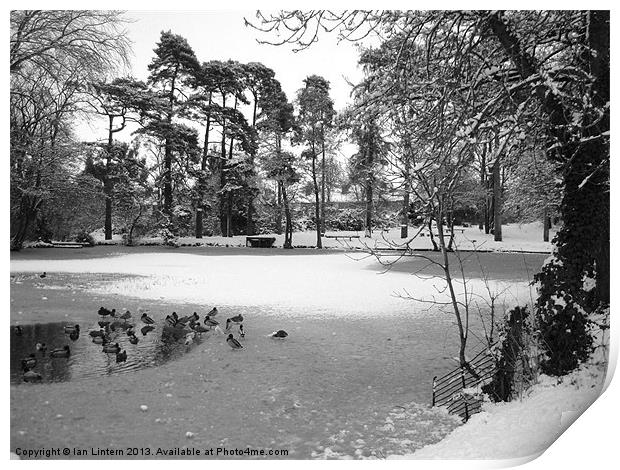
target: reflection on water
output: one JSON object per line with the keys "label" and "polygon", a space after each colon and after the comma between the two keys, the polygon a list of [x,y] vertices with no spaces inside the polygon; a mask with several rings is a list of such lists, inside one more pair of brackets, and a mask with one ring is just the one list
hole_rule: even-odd
{"label": "reflection on water", "polygon": [[[184,343],[185,334],[190,330],[174,330],[158,326],[144,336],[140,332],[140,323],[135,326],[138,344],[131,344],[124,328],[118,328],[110,333],[111,343],[118,343],[121,349],[127,351],[127,358],[125,362],[116,363],[116,354],[103,353],[103,345],[94,343],[88,333],[91,330],[98,330],[99,326],[95,323],[91,325],[80,325],[81,331],[78,337],[65,332],[65,326],[74,326],[65,322],[23,325],[21,337],[16,335],[13,328],[11,329],[10,356],[11,383],[23,383],[22,360],[34,353],[38,363],[32,370],[42,375],[42,382],[54,382],[96,377],[131,371],[147,367],[156,366],[179,357],[190,350],[196,344],[200,344],[203,338],[196,334],[192,346]],[[69,345],[71,353],[69,358],[50,358],[50,351]],[[43,343],[48,347],[46,352],[36,351],[36,343]]]}

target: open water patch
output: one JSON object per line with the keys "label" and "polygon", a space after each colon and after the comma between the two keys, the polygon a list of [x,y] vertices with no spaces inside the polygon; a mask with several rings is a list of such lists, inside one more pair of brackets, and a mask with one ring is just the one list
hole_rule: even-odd
{"label": "open water patch", "polygon": [[[93,378],[134,371],[149,367],[154,367],[179,358],[204,341],[211,332],[202,335],[196,334],[187,345],[185,336],[190,330],[169,331],[160,325],[154,325],[155,329],[143,335],[140,329],[146,325],[137,324],[133,327],[138,340],[137,344],[132,344],[127,333],[130,322],[109,332],[110,345],[118,343],[121,351],[125,351],[127,356],[125,361],[119,362],[115,353],[107,353],[103,351],[103,345],[95,343],[88,331],[100,330],[97,322],[92,325],[80,324],[80,334],[72,337],[65,331],[65,327],[73,327],[76,323],[60,322],[21,325],[21,335],[16,334],[15,327],[11,327],[10,356],[10,370],[11,384],[25,383],[23,361],[34,355],[35,365],[28,368],[42,377],[34,382],[59,382]],[[51,351],[69,346],[70,352],[69,357],[51,357]],[[37,350],[37,344],[45,345],[45,351]]]}

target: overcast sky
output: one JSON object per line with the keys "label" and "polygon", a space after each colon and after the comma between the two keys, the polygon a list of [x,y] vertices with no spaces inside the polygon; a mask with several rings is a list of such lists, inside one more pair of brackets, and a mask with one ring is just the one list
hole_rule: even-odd
{"label": "overcast sky", "polygon": [[[290,45],[274,46],[256,43],[257,38],[275,38],[275,36],[267,36],[252,28],[244,26],[244,17],[255,20],[255,11],[186,11],[128,11],[125,16],[132,21],[126,28],[133,43],[132,76],[146,81],[148,73],[147,67],[154,55],[153,51],[162,31],[169,30],[186,38],[200,61],[233,59],[242,62],[260,62],[273,69],[289,99],[293,100],[297,90],[303,86],[303,79],[312,74],[321,75],[329,81],[332,89],[331,94],[337,109],[342,109],[349,99],[350,87],[346,80],[356,83],[360,78],[362,73],[357,67],[357,48],[350,43],[338,43],[334,34],[322,34],[318,42],[306,50],[294,53]],[[80,137],[87,141],[105,138],[105,126],[92,123],[80,127]],[[115,139],[128,140],[132,137],[127,132],[123,135],[116,134]]]}

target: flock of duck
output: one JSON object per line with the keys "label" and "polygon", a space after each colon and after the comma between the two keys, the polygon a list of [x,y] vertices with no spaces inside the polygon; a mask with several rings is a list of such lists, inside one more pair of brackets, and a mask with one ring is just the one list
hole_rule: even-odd
{"label": "flock of duck", "polygon": [[[245,331],[243,325],[244,317],[240,314],[227,319],[223,331],[218,321],[213,318],[219,313],[215,306],[206,315],[201,324],[199,314],[194,311],[192,315],[179,317],[175,311],[165,317],[162,333],[177,340],[184,339],[184,343],[188,346],[192,344],[196,336],[215,330],[227,336],[226,342],[233,350],[244,349],[239,340],[245,338]],[[114,354],[117,364],[127,361],[127,351],[121,348],[118,342],[112,342],[111,333],[120,329],[124,331],[132,345],[138,344],[139,340],[135,330],[136,326],[130,322],[132,315],[129,310],[119,315],[114,308],[110,310],[101,306],[98,311],[100,318],[97,323],[99,328],[91,330],[88,334],[93,343],[102,345],[102,352],[106,354]],[[32,353],[21,361],[24,381],[29,382],[40,381],[43,376],[34,370],[37,364],[37,353]],[[155,329],[156,321],[146,313],[142,313],[140,320],[143,325],[139,330],[143,337]],[[62,347],[51,350],[49,356],[53,358],[69,358],[72,352],[68,344]],[[80,324],[64,326],[64,332],[72,341],[76,341],[80,336]],[[44,357],[47,351],[46,343],[36,343],[35,350]],[[283,330],[279,330],[269,335],[274,338],[283,339],[289,335]],[[21,326],[17,325],[14,332],[18,336],[22,336],[23,330]],[[234,338],[233,329],[238,329],[238,339]]]}

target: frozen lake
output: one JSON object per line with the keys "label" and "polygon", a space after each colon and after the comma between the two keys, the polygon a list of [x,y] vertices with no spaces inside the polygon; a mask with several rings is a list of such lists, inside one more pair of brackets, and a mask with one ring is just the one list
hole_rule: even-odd
{"label": "frozen lake", "polygon": [[[167,425],[149,431],[155,441],[176,442],[175,429],[191,426],[196,435],[194,443],[214,444],[220,441],[240,447],[289,448],[293,458],[352,456],[369,458],[409,452],[440,439],[459,423],[439,410],[429,409],[432,377],[452,369],[457,348],[453,314],[395,296],[407,292],[414,297],[440,296],[441,280],[427,278],[432,273],[425,260],[407,259],[385,274],[375,259],[353,260],[343,253],[288,252],[235,249],[195,249],[127,248],[98,247],[91,250],[27,250],[11,257],[11,324],[70,322],[93,325],[99,305],[131,310],[146,309],[157,322],[173,310],[184,316],[195,310],[203,316],[215,304],[220,310],[219,321],[242,312],[247,333],[241,351],[232,351],[219,333],[207,333],[202,341],[165,364],[102,378],[75,373],[83,378],[61,384],[19,385],[12,387],[12,441],[21,441],[17,421],[33,410],[22,402],[40,393],[88,393],[89,389],[122,380],[132,399],[158,401],[164,409],[171,397],[188,396],[190,407],[175,407]],[[488,275],[490,288],[502,293],[506,305],[529,301],[528,275],[536,271],[546,256],[486,253],[464,261],[464,270],[471,280],[467,291],[483,292],[482,271]],[[85,445],[93,445],[97,435],[81,419],[67,427],[66,432]],[[101,427],[118,426],[132,439],[140,424],[129,418],[111,423],[105,412],[94,412]],[[142,394],[138,382],[171,383],[159,389],[157,398]],[[53,445],[54,438],[34,426],[27,434],[41,445]],[[284,328],[290,336],[281,342],[268,337],[269,332]],[[476,346],[482,330],[474,318],[471,342]],[[110,445],[125,445],[126,441],[108,436]],[[124,346],[131,357],[133,344]],[[179,445],[186,445],[179,430]],[[416,270],[425,277],[411,276]],[[46,270],[45,280],[37,275]]]}

